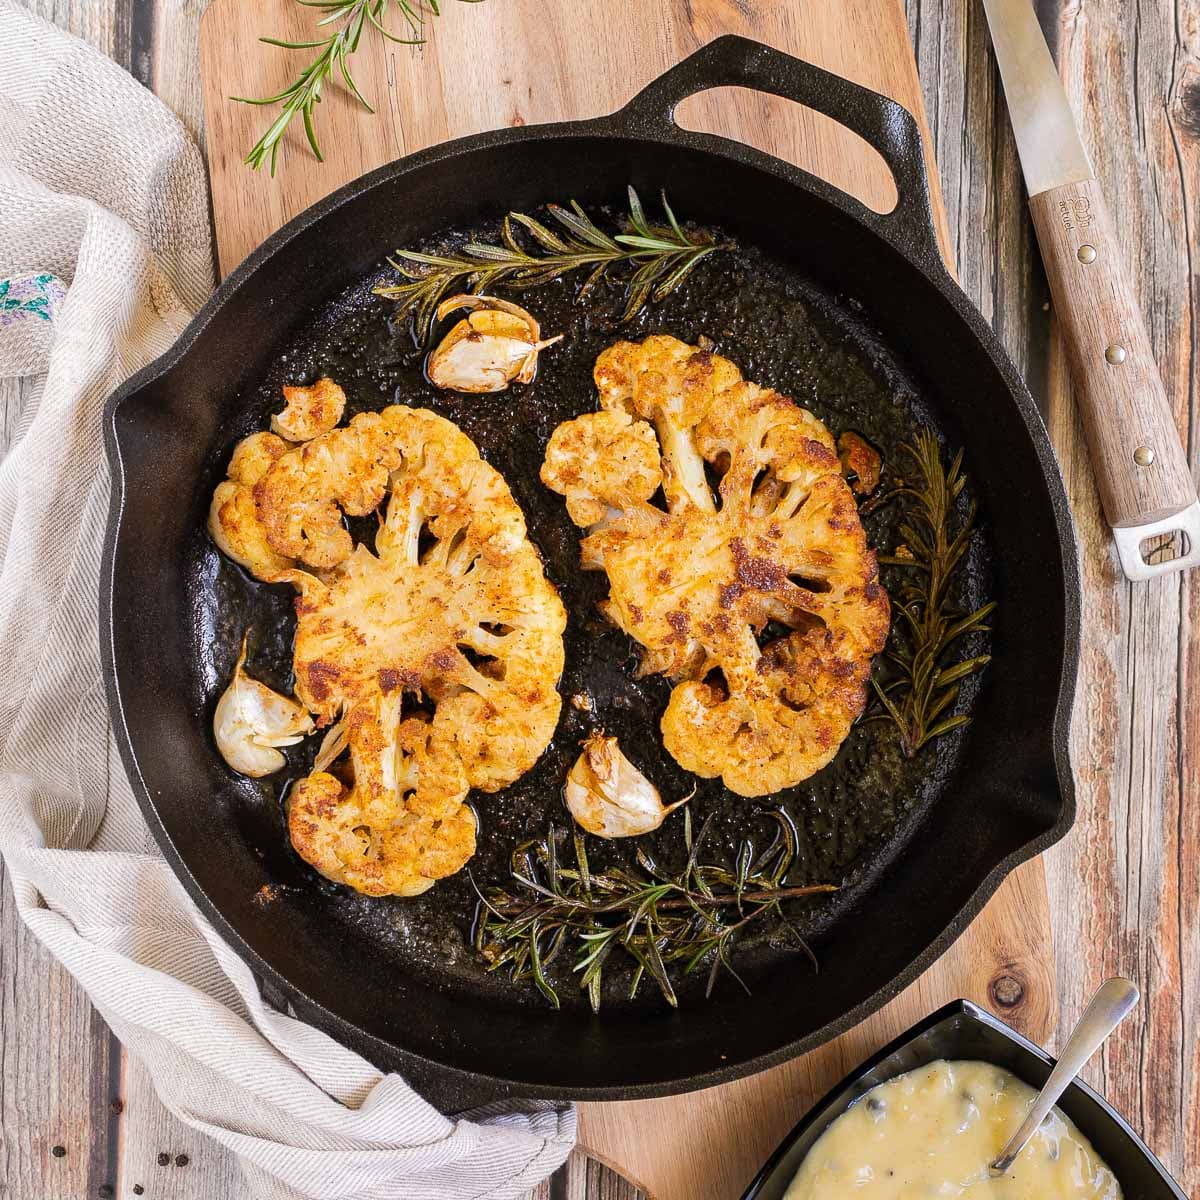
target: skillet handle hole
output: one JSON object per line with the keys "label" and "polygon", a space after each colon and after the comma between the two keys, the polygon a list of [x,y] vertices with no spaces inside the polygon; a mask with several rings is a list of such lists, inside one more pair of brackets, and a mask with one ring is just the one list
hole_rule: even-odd
{"label": "skillet handle hole", "polygon": [[1187,557],[1192,551],[1191,541],[1186,532],[1181,529],[1143,539],[1139,546],[1139,551],[1143,561],[1149,566],[1156,566]]}
{"label": "skillet handle hole", "polygon": [[721,136],[746,143],[757,149],[793,163],[853,197],[878,214],[886,215],[894,210],[899,199],[895,180],[883,157],[867,141],[832,118],[796,102],[749,88],[733,86],[708,89],[685,98],[677,107],[673,119],[684,130]]}

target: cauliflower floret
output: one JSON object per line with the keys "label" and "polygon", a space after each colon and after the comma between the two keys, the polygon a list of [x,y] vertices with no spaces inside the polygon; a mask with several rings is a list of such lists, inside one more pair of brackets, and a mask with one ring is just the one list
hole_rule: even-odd
{"label": "cauliflower floret", "polygon": [[565,497],[568,513],[577,525],[586,526],[598,524],[612,509],[629,510],[652,497],[662,483],[660,451],[652,429],[644,421],[634,421],[627,412],[619,411],[593,413],[558,426],[549,442],[541,475],[543,482]]}
{"label": "cauliflower floret", "polygon": [[294,565],[293,560],[275,552],[268,542],[266,530],[258,518],[254,497],[254,487],[289,447],[281,438],[272,433],[262,432],[248,436],[235,448],[227,472],[228,478],[216,487],[210,507],[208,527],[213,540],[224,553],[258,577],[267,580]]}
{"label": "cauliflower floret", "polygon": [[[731,790],[750,797],[793,786],[831,761],[865,704],[871,657],[883,648],[889,625],[889,605],[828,431],[816,417],[782,396],[744,380],[732,362],[669,337],[655,335],[638,344],[619,342],[600,355],[594,370],[602,411],[563,424],[553,434],[542,473],[544,483],[568,497],[571,517],[589,531],[582,544],[583,566],[607,571],[611,586],[605,614],[644,647],[641,673],[662,673],[678,681],[661,723],[666,747],[682,766],[705,778],[720,776]],[[657,432],[666,512],[648,502],[649,455],[612,455],[613,445],[637,445]],[[619,443],[609,436],[606,418],[623,413],[632,418]],[[721,473],[718,504],[707,481],[706,461]],[[759,646],[769,621],[792,631]]]}
{"label": "cauliflower floret", "polygon": [[347,785],[329,771],[316,771],[296,784],[288,800],[289,834],[298,853],[325,876],[370,895],[416,895],[429,889],[438,879],[459,871],[474,853],[476,829],[475,813],[462,802],[468,786],[464,771],[452,745],[427,721],[402,715],[403,693],[375,694],[354,707],[347,718],[353,784]]}
{"label": "cauliflower floret", "polygon": [[[277,551],[299,527],[301,548],[311,548],[306,530],[319,527],[327,508],[366,511],[380,472],[389,503],[372,551],[360,543],[318,575],[293,566],[263,577],[298,589],[294,666],[297,696],[323,728],[338,720],[349,754],[349,783],[341,779],[342,768],[316,771],[291,790],[288,825],[297,851],[327,877],[370,894],[416,894],[462,866],[474,851],[475,818],[464,802],[470,788],[496,792],[529,770],[550,741],[559,715],[565,612],[527,535],[524,519],[503,480],[454,424],[427,411],[393,405],[280,454],[256,485],[258,508],[267,540]],[[433,713],[405,710],[405,696],[432,701]],[[331,529],[317,539],[327,548],[335,544]],[[299,517],[284,502],[292,488]]]}
{"label": "cauliflower floret", "polygon": [[255,499],[255,489],[275,463],[298,442],[310,440],[332,429],[342,417],[346,400],[343,390],[329,378],[322,378],[309,387],[283,387],[287,407],[271,418],[272,432],[260,432],[243,439],[235,449],[227,471],[228,478],[215,489],[208,520],[209,532],[220,549],[256,576],[268,580],[295,565],[296,554],[278,553],[271,545]]}
{"label": "cauliflower floret", "polygon": [[282,391],[286,402],[285,410],[271,417],[271,431],[291,442],[306,441],[331,431],[341,419],[345,409],[346,397],[342,388],[329,378],[324,377],[307,387],[283,387]]}
{"label": "cauliflower floret", "polygon": [[364,516],[374,511],[386,497],[391,470],[400,465],[400,449],[383,413],[360,413],[349,424],[296,447],[280,458],[254,486],[256,513],[275,552],[318,569],[328,569],[347,559],[355,547],[341,515]]}

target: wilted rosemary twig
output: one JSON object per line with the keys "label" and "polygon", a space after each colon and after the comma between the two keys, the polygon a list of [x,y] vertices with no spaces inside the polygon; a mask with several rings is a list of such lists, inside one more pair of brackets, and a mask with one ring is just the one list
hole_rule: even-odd
{"label": "wilted rosemary twig", "polygon": [[[314,123],[314,106],[321,101],[325,82],[339,73],[353,96],[371,113],[375,111],[359,90],[349,70],[348,58],[357,51],[363,32],[371,27],[385,38],[399,44],[418,44],[422,42],[425,3],[433,15],[439,15],[438,0],[296,0],[298,4],[321,10],[324,14],[317,23],[318,27],[336,27],[329,37],[295,43],[269,37],[259,38],[263,43],[289,50],[318,49],[317,55],[290,86],[275,95],[263,98],[232,97],[235,101],[258,105],[282,105],[279,115],[247,155],[245,163],[256,170],[269,160],[271,175],[275,173],[279,145],[287,128],[298,112],[302,117],[309,144],[318,161],[324,161],[316,135]],[[385,27],[384,22],[393,6],[402,14],[410,37],[398,37]]]}
{"label": "wilted rosemary twig", "polygon": [[[376,294],[399,301],[398,318],[413,313],[418,339],[426,340],[437,304],[454,287],[481,293],[501,284],[514,289],[533,287],[582,269],[590,271],[576,298],[582,300],[613,265],[638,264],[627,280],[627,300],[622,320],[629,320],[650,300],[660,300],[676,288],[709,253],[729,247],[703,232],[685,233],[662,193],[661,201],[667,224],[652,224],[647,218],[635,189],[628,187],[630,232],[610,236],[599,229],[574,199],[567,208],[552,203],[547,210],[562,230],[557,230],[523,213],[511,212],[504,218],[500,245],[472,242],[453,255],[435,255],[400,249],[390,261],[405,282],[376,288]],[[516,226],[522,227],[537,245],[531,252],[518,239]]]}
{"label": "wilted rosemary twig", "polygon": [[991,658],[985,654],[947,664],[945,660],[954,642],[969,633],[987,631],[986,620],[996,606],[992,601],[969,613],[961,613],[948,598],[953,577],[968,547],[977,509],[972,500],[961,520],[955,521],[955,504],[965,485],[961,449],[946,470],[935,435],[926,428],[918,433],[913,444],[901,447],[916,467],[913,479],[900,481],[882,500],[900,498],[906,507],[899,529],[902,545],[892,556],[880,556],[881,563],[906,569],[906,578],[893,596],[895,615],[884,668],[885,680],[872,679],[877,695],[899,731],[902,751],[912,758],[928,741],[970,722],[966,714],[944,716],[957,697],[962,679],[983,669]]}
{"label": "wilted rosemary twig", "polygon": [[745,986],[730,962],[734,946],[749,924],[774,915],[811,958],[811,953],[782,911],[782,900],[837,890],[831,884],[789,888],[782,884],[796,856],[796,830],[782,809],[769,814],[777,826],[772,843],[759,854],[748,839],[741,844],[733,868],[698,861],[708,822],[693,839],[690,813],[683,814],[686,861],[683,871],[673,875],[660,867],[642,847],[637,850],[637,867],[590,872],[582,835],[576,829],[572,839],[574,866],[560,861],[559,832],[552,825],[546,838],[517,847],[512,860],[513,892],[498,888],[481,895],[474,926],[474,943],[493,971],[507,966],[514,981],[532,980],[553,1007],[559,1007],[558,995],[546,975],[546,968],[567,946],[576,953],[573,968],[595,1011],[600,1008],[602,971],[614,953],[630,957],[635,964],[629,994],[633,998],[646,974],[651,977],[670,1006],[678,1005],[668,968],[678,965],[686,976],[707,965],[709,995],[722,968]]}

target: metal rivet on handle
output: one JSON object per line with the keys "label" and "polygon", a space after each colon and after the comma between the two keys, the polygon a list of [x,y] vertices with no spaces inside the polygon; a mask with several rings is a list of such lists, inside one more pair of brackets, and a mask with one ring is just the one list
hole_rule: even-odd
{"label": "metal rivet on handle", "polygon": [[1105,351],[1105,357],[1108,363],[1114,365],[1118,365],[1124,362],[1126,358],[1126,350],[1118,344],[1110,344]]}
{"label": "metal rivet on handle", "polygon": [[1136,464],[1143,467],[1151,465],[1154,461],[1155,457],[1154,450],[1146,446],[1138,446],[1133,453],[1133,458]]}
{"label": "metal rivet on handle", "polygon": [[1079,261],[1085,264],[1089,264],[1095,261],[1097,257],[1097,252],[1094,246],[1088,244],[1084,244],[1078,248],[1077,255]]}

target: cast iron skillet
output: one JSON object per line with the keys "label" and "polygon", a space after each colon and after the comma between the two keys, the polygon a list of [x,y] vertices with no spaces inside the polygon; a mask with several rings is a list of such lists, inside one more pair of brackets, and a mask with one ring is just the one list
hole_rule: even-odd
{"label": "cast iron skillet", "polygon": [[[484,1094],[626,1099],[713,1085],[795,1056],[852,1026],[905,987],[952,942],[1012,868],[1063,836],[1075,814],[1066,734],[1078,650],[1078,587],[1074,542],[1064,491],[1044,428],[1028,394],[991,330],[949,277],[937,251],[917,127],[896,103],[762,45],[726,36],[661,76],[615,116],[586,122],[500,130],[438,146],[375,171],[340,190],[274,235],[227,279],[168,354],[127,382],[106,407],[105,432],[114,481],[102,577],[101,629],[109,705],[122,758],[161,849],[204,914],[265,980],[305,1015],[387,1067],[399,1067],[450,1104]],[[692,220],[715,225],[802,267],[830,293],[861,298],[886,345],[897,349],[931,398],[949,441],[964,447],[994,551],[998,610],[988,671],[956,776],[927,814],[922,831],[877,879],[844,935],[822,946],[820,974],[780,969],[744,996],[733,989],[683,1012],[558,1013],[460,993],[435,973],[397,973],[342,928],[323,920],[317,888],[291,888],[266,906],[254,899],[272,877],[211,746],[208,711],[185,684],[201,617],[189,604],[186,560],[207,506],[214,456],[229,447],[240,400],[312,310],[367,273],[392,246],[416,244],[435,227],[466,226],[569,196],[591,206],[619,198],[629,182],[651,197],[665,184]],[[688,94],[723,85],[747,86],[794,100],[837,119],[878,149],[895,176],[900,201],[882,216],[805,172],[735,142],[678,129],[672,111]]]}

